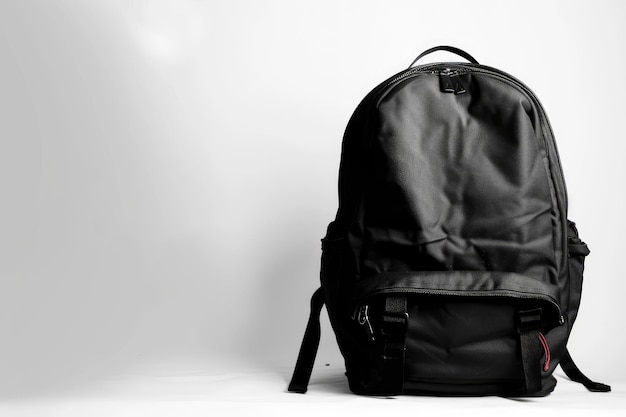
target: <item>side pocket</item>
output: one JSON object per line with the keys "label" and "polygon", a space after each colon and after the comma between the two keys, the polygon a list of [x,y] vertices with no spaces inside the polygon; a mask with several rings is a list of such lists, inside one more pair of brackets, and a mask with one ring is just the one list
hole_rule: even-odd
{"label": "side pocket", "polygon": [[321,284],[324,290],[326,298],[326,306],[332,321],[336,314],[336,303],[338,296],[338,291],[340,280],[342,261],[345,245],[345,237],[332,234],[332,222],[329,228],[329,232],[326,237],[322,239],[322,250],[320,274]]}
{"label": "side pocket", "polygon": [[568,312],[568,323],[570,330],[577,316],[581,299],[583,279],[584,264],[585,258],[590,252],[587,244],[580,239],[574,222],[568,220],[568,261],[570,289],[570,298]]}

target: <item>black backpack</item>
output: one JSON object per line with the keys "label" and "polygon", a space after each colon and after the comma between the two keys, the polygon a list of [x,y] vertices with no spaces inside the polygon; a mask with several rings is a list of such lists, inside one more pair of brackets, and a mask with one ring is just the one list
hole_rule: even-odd
{"label": "black backpack", "polygon": [[[354,393],[372,395],[418,394],[447,395],[545,396],[553,390],[557,382],[552,375],[558,363],[571,380],[583,383],[590,391],[610,392],[610,386],[588,380],[574,364],[565,347],[580,305],[584,259],[590,252],[567,215],[566,188],[553,133],[542,106],[531,90],[517,79],[497,69],[481,65],[465,51],[442,45],[421,53],[408,69],[389,78],[371,91],[357,107],[345,130],[339,176],[339,209],[322,242],[321,287],[313,294],[310,317],[289,391],[306,393],[320,337],[319,313],[325,303],[346,367],[349,386]],[[413,66],[418,59],[440,49],[463,56],[469,63],[441,63]]]}

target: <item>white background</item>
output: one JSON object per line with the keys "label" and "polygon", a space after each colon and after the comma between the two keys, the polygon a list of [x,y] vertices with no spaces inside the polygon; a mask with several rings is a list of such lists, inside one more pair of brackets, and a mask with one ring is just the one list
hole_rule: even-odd
{"label": "white background", "polygon": [[[534,404],[568,404],[561,395],[611,410],[623,408],[626,368],[624,361],[624,223],[625,137],[626,4],[619,1],[375,1],[1,0],[0,9],[0,394],[15,414],[45,414],[136,415],[141,411],[171,413],[210,409],[212,401],[220,400],[225,410],[245,411],[244,400],[252,401],[254,411],[288,412],[282,402],[294,406],[332,401],[341,409],[364,404],[370,412],[377,403],[348,395],[340,356],[326,320],[311,392],[304,397],[284,393],[308,315],[308,298],[318,284],[320,241],[337,208],[337,174],[343,130],[357,103],[377,83],[405,68],[418,53],[436,44],[450,44],[467,50],[481,62],[509,72],[528,84],[544,104],[556,135],[569,191],[570,214],[590,247],[581,312],[571,339],[571,351],[582,369],[596,379],[614,384],[614,393],[598,397],[560,378],[555,394]],[[424,60],[461,60],[451,54],[439,53]],[[155,397],[175,399],[166,406],[153,402]],[[139,399],[135,402],[109,403],[110,398]],[[401,399],[407,407],[421,400]],[[194,402],[175,402],[176,398],[192,398]]]}

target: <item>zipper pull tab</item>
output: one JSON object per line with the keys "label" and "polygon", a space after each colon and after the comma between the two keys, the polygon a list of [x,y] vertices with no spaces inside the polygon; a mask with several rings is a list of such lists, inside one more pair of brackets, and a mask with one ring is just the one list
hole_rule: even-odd
{"label": "zipper pull tab", "polygon": [[462,83],[461,79],[457,70],[452,70],[448,68],[445,68],[439,72],[440,84],[440,88],[442,92],[449,93],[453,93],[457,95],[467,92]]}
{"label": "zipper pull tab", "polygon": [[453,90],[455,95],[458,95],[466,92],[465,88],[464,88],[458,73],[453,73],[455,74],[450,75],[450,79],[452,84],[453,84]]}
{"label": "zipper pull tab", "polygon": [[440,88],[442,92],[447,93],[454,93],[455,91],[454,85],[451,78],[450,73],[451,75],[451,70],[447,68],[445,68],[439,72]]}
{"label": "zipper pull tab", "polygon": [[369,313],[369,307],[367,304],[360,307],[357,320],[360,325],[364,326],[367,334],[368,338],[371,342],[375,341],[374,333],[373,328],[370,321],[368,313]]}

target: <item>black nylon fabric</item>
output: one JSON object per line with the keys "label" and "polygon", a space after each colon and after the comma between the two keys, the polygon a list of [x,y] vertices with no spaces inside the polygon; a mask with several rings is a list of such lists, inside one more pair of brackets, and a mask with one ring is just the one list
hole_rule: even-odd
{"label": "black nylon fabric", "polygon": [[[399,394],[547,396],[557,383],[551,374],[561,359],[580,303],[584,259],[589,250],[567,219],[567,195],[553,134],[541,104],[525,85],[502,71],[474,63],[439,63],[410,68],[385,81],[366,96],[354,112],[344,135],[339,176],[339,209],[323,240],[321,282],[331,323],[345,361],[350,390],[358,394],[380,395]],[[407,299],[407,334],[390,344],[381,328],[389,324],[383,320],[387,297]],[[384,357],[391,347],[405,346],[403,370],[390,372]],[[532,333],[522,332],[517,317],[521,310],[538,311],[541,318]]]}
{"label": "black nylon fabric", "polygon": [[409,311],[410,316],[414,317],[409,328],[406,368],[407,389],[419,389],[420,384],[438,384],[440,390],[455,393],[446,385],[482,386],[496,382],[500,383],[499,394],[519,393],[523,382],[521,377],[522,373],[517,344],[518,335],[510,324],[515,315],[515,306],[501,300],[487,303],[472,299],[464,300],[435,297],[415,299]]}
{"label": "black nylon fabric", "polygon": [[[333,230],[348,242],[342,258],[345,281],[337,284],[338,305],[358,305],[360,281],[378,282],[395,274],[415,275],[415,271],[469,271],[451,277],[430,279],[429,290],[447,290],[456,286],[459,294],[490,290],[512,300],[508,305],[527,308],[520,300],[526,297],[546,308],[550,321],[545,330],[548,335],[559,319],[561,306],[567,307],[570,297],[563,271],[565,234],[556,226],[564,222],[566,205],[562,176],[553,174],[551,170],[560,170],[547,123],[532,97],[498,75],[469,71],[467,66],[459,76],[467,93],[457,95],[441,93],[438,68],[387,83],[370,94],[355,112],[344,137],[340,175],[340,207]],[[505,374],[476,379],[485,367],[478,359],[485,357],[478,348],[473,362],[464,354],[448,357],[451,375],[424,372],[427,364],[408,359],[406,384],[412,385],[415,392],[463,393],[462,385],[473,378],[477,381],[466,393],[472,395],[507,392],[514,396],[524,391],[517,339],[510,336],[515,329],[512,311],[506,310],[507,341],[488,340],[483,345],[505,347],[491,356]],[[352,391],[363,393],[380,392],[382,370],[376,370],[376,347],[361,343],[359,331],[352,321],[334,317],[335,329],[346,363]],[[455,322],[440,322],[438,317],[428,315],[410,319],[411,326],[438,323],[445,329],[455,328]],[[420,344],[422,337],[409,337],[406,357],[410,359]],[[456,305],[456,316],[473,315],[471,304],[463,302]],[[569,333],[556,330],[557,346],[563,346]],[[542,375],[546,394],[554,385],[551,375]],[[387,289],[403,291],[401,282],[397,280]],[[461,334],[459,349],[465,342]],[[485,321],[474,315],[477,323]]]}
{"label": "black nylon fabric", "polygon": [[530,104],[523,94],[504,87],[500,81],[488,77],[466,76],[467,84],[471,85],[470,94],[441,94],[437,74],[424,74],[399,85],[382,98],[378,106],[379,129],[372,142],[372,176],[365,196],[361,258],[361,276],[388,271],[419,270],[488,270],[520,272],[552,284],[558,283],[552,223],[558,218],[551,197],[549,178],[544,161],[546,152],[534,131],[534,117]]}

